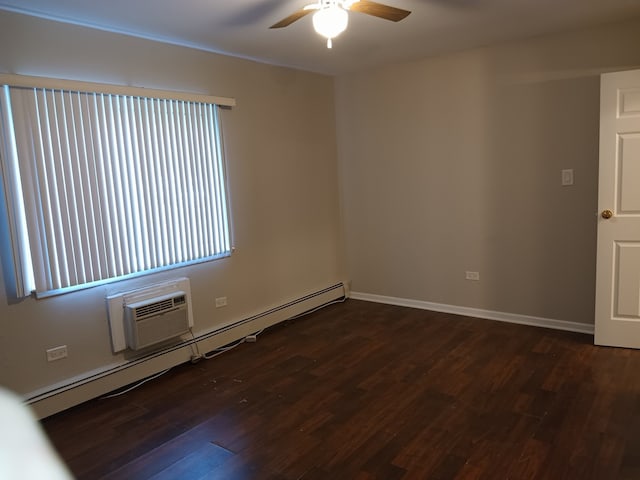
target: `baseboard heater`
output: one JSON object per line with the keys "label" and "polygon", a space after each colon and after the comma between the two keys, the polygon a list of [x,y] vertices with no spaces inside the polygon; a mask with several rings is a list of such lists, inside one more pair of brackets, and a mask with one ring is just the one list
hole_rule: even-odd
{"label": "baseboard heater", "polygon": [[26,396],[25,402],[30,405],[39,418],[44,418],[91,399],[95,398],[164,370],[189,361],[193,352],[193,344],[197,343],[201,351],[210,351],[233,342],[264,328],[266,328],[316,308],[324,306],[346,297],[348,292],[343,283],[339,283],[249,317],[218,327],[175,345],[168,346],[126,362],[90,372]]}

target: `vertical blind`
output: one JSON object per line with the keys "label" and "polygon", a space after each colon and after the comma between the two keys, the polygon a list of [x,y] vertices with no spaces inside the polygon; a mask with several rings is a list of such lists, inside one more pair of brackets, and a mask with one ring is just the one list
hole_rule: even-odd
{"label": "vertical blind", "polygon": [[225,173],[218,106],[211,104],[188,101],[43,88],[4,87],[2,98],[2,160],[18,291],[26,295],[33,291],[39,295],[55,293],[108,280],[183,264],[229,255],[231,250]]}

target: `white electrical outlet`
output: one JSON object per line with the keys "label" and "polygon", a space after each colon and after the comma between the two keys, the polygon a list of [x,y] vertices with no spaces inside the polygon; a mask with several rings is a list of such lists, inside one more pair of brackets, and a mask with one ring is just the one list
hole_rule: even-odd
{"label": "white electrical outlet", "polygon": [[562,186],[570,186],[574,184],[574,173],[573,169],[563,169],[561,172],[561,177],[562,181],[561,182]]}
{"label": "white electrical outlet", "polygon": [[480,279],[480,277],[479,272],[473,271],[466,271],[465,274],[465,279],[468,280],[479,281]]}
{"label": "white electrical outlet", "polygon": [[215,304],[216,308],[218,308],[223,307],[227,305],[227,297],[219,297],[215,299]]}
{"label": "white electrical outlet", "polygon": [[46,350],[47,360],[49,362],[51,362],[65,358],[68,356],[67,347],[66,345],[59,346]]}

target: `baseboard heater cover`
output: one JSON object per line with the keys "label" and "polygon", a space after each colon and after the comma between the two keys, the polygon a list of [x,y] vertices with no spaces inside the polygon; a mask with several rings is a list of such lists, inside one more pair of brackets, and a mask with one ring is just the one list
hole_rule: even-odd
{"label": "baseboard heater cover", "polygon": [[339,283],[255,315],[219,327],[176,345],[170,346],[127,362],[100,369],[68,380],[50,388],[25,396],[25,403],[31,406],[38,418],[44,418],[157,373],[163,370],[190,361],[193,346],[196,342],[202,351],[210,351],[233,342],[259,330],[269,327],[315,308],[329,304],[339,299],[346,298],[346,289],[343,283]]}

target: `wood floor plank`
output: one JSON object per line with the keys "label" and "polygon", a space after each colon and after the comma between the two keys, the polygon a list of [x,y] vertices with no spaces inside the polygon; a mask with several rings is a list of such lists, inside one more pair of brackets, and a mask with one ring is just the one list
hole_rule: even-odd
{"label": "wood floor plank", "polygon": [[168,480],[192,478],[196,478],[210,476],[212,471],[220,470],[220,467],[226,460],[235,454],[218,446],[211,443],[204,442],[199,446],[194,448],[185,456],[179,460],[173,463],[167,468],[162,470],[149,478],[156,480]]}
{"label": "wood floor plank", "polygon": [[224,450],[228,455],[221,455],[220,451],[215,451],[220,463],[233,453],[219,446],[211,443],[221,429],[228,428],[228,418],[222,414],[204,422],[190,430],[169,440],[158,447],[138,457],[104,477],[106,479],[116,480],[125,478],[130,480],[151,478],[185,459],[193,452],[203,448],[205,454],[211,451],[210,444],[220,450]]}
{"label": "wood floor plank", "polygon": [[640,479],[640,351],[595,347],[590,336],[359,301],[350,300],[266,330],[255,344],[243,344],[210,361],[178,366],[167,374],[117,398],[91,401],[42,421],[51,440],[78,479],[223,479],[227,480],[402,479],[603,479]]}

